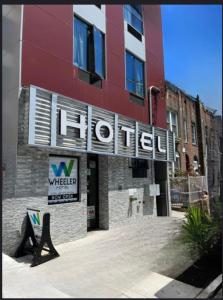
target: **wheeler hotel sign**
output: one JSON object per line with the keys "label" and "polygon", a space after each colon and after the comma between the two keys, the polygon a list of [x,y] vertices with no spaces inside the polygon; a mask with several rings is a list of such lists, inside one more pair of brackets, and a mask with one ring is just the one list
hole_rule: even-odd
{"label": "wheeler hotel sign", "polygon": [[168,130],[147,125],[115,113],[72,99],[63,96],[34,86],[30,86],[29,93],[29,117],[27,118],[28,124],[28,145],[51,147],[60,149],[111,155],[116,155],[137,158],[166,161],[174,161],[175,157],[174,147],[175,141],[174,133]]}

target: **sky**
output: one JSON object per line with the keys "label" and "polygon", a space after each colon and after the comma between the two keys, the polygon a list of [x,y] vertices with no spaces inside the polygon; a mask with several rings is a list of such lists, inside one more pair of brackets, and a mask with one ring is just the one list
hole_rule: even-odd
{"label": "sky", "polygon": [[171,82],[194,97],[198,94],[202,102],[209,107],[217,110],[217,114],[222,114],[222,9],[220,5],[161,5],[163,38],[164,56],[165,79]]}

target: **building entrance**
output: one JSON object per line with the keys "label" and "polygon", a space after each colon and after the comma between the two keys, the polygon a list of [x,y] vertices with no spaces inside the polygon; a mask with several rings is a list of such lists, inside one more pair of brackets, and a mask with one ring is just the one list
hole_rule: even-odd
{"label": "building entrance", "polygon": [[98,156],[94,155],[88,155],[87,158],[87,229],[88,231],[93,230],[98,228],[99,224],[99,220],[98,215],[99,215],[98,194]]}
{"label": "building entrance", "polygon": [[157,216],[167,216],[168,214],[168,196],[167,177],[167,163],[165,162],[155,161],[154,165],[155,173],[155,183],[160,185],[160,195],[156,197]]}

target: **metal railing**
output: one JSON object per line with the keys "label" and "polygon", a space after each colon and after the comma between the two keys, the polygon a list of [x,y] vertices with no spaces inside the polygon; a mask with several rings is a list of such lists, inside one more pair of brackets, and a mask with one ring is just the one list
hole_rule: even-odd
{"label": "metal railing", "polygon": [[171,203],[172,207],[186,207],[191,204],[198,202],[205,199],[206,196],[208,191],[207,185],[207,181],[205,176],[189,176],[187,177],[178,177],[170,178],[170,187]]}

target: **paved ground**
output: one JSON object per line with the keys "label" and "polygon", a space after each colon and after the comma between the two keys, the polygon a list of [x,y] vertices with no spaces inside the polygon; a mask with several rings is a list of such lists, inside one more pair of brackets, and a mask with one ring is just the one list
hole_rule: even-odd
{"label": "paved ground", "polygon": [[179,274],[192,263],[187,256],[183,245],[178,240],[172,241],[178,235],[179,227],[182,221],[182,215],[175,215],[171,217],[149,218],[146,226],[141,223],[107,231],[100,231],[90,232],[87,237],[71,243],[62,244],[56,247],[61,257],[30,269],[30,258],[28,257],[16,260],[4,255],[3,260],[3,297],[10,298],[79,298],[88,297],[114,298],[118,297],[131,298],[166,298],[170,297],[193,298],[201,290],[171,279]]}

